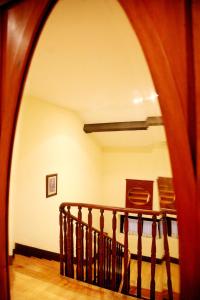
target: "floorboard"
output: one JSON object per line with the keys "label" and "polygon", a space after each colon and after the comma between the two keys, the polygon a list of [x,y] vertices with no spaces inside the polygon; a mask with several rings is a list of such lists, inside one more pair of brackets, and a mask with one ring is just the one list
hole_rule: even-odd
{"label": "floorboard", "polygon": [[64,277],[59,275],[59,263],[42,259],[25,257],[20,255],[16,255],[13,264],[10,268],[11,300],[52,300],[57,299],[62,300],[95,300],[101,299],[106,300],[114,299],[119,300],[124,300],[137,299],[132,297],[127,296],[101,288],[94,286],[72,279]]}

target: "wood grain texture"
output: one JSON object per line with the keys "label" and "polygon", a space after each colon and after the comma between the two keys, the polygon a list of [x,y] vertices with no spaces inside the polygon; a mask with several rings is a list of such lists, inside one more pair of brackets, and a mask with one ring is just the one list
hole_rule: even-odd
{"label": "wood grain texture", "polygon": [[159,196],[160,208],[163,209],[169,209],[176,210],[175,201],[176,200],[173,183],[173,179],[168,177],[159,177],[158,176],[157,181]]}
{"label": "wood grain texture", "polygon": [[13,1],[9,5],[2,8],[0,14],[0,34],[1,38],[0,49],[0,129],[0,176],[1,180],[0,189],[0,205],[1,209],[0,222],[0,298],[6,300],[10,298],[9,293],[8,268],[8,261],[7,257],[8,249],[7,237],[8,225],[8,201],[9,181],[11,161],[12,151],[15,129],[23,86],[32,54],[38,37],[45,20],[53,5],[57,1],[51,0],[46,0],[42,1],[36,0],[28,0],[24,1]]}
{"label": "wood grain texture", "polygon": [[[197,223],[197,203],[195,169],[192,147],[192,135],[188,129],[190,117],[188,119],[190,100],[188,96],[192,94],[187,89],[194,88],[194,84],[187,82],[193,79],[188,77],[188,72],[192,72],[187,63],[193,63],[193,59],[192,54],[188,59],[187,48],[188,40],[192,42],[188,36],[188,32],[186,28],[191,21],[191,17],[187,12],[188,5],[192,5],[193,1],[173,0],[154,0],[150,1],[146,0],[137,1],[133,0],[120,0],[119,2],[125,10],[130,21],[139,39],[148,63],[159,99],[168,142],[173,174],[175,191],[177,199],[176,204],[179,223],[179,249],[181,265],[181,299],[195,299],[195,289],[200,292],[197,286],[200,278],[195,279],[195,274],[197,266],[197,260],[198,254],[197,247],[200,243],[197,229],[199,225]],[[196,220],[188,224],[187,220],[192,218]],[[200,17],[200,13],[198,9],[195,13]],[[197,101],[192,101],[196,106],[196,102],[200,100],[198,95]],[[189,130],[195,130],[192,124]],[[188,232],[192,233],[188,236]]]}
{"label": "wood grain texture", "polygon": [[116,288],[116,227],[117,223],[116,216],[116,211],[113,211],[112,224],[112,277],[111,286],[112,290],[115,290]]}
{"label": "wood grain texture", "polygon": [[60,234],[59,236],[60,248],[60,274],[63,275],[64,275],[64,251],[63,242],[64,244],[63,240],[64,242],[63,235],[63,217],[62,212],[60,212],[59,217]]}
{"label": "wood grain texture", "polygon": [[128,213],[125,213],[124,226],[124,276],[124,287],[123,291],[125,294],[129,294],[129,284],[128,269],[129,265],[128,264],[128,251],[129,247],[128,242],[128,230],[129,232],[128,223]]}
{"label": "wood grain texture", "polygon": [[104,274],[103,270],[104,252],[104,209],[101,209],[100,212],[100,230],[99,245],[98,249],[99,253],[99,276],[98,274],[99,280],[99,286],[103,287],[104,285]]}
{"label": "wood grain texture", "polygon": [[51,261],[47,261],[42,259],[30,258],[24,257],[16,254],[16,258],[13,265],[10,269],[11,287],[11,295],[13,300],[54,300],[67,300],[73,300],[77,299],[84,300],[92,299],[99,300],[108,300],[112,299],[121,300],[126,300],[137,299],[127,296],[105,289],[89,284],[85,283],[69,278],[64,277],[59,275],[59,263]]}
{"label": "wood grain texture", "polygon": [[[199,229],[200,225],[199,208],[199,183],[200,155],[199,148],[200,132],[199,110],[200,97],[199,52],[200,46],[199,29],[200,12],[198,0],[189,1],[179,0],[139,0],[119,0],[125,10],[138,36],[145,53],[160,101],[163,118],[165,124],[171,159],[177,200],[177,207],[179,226],[181,273],[181,299],[193,299],[200,294],[199,287],[200,275],[199,277],[200,263],[198,257],[200,246]],[[1,180],[0,191],[0,249],[0,297],[5,300],[9,299],[7,247],[8,187],[12,147],[15,127],[23,85],[32,53],[43,22],[55,0],[26,0],[22,1],[18,0],[15,5],[1,9],[0,15],[0,128],[1,132],[0,139],[0,176]],[[190,111],[191,95],[195,95],[192,101],[195,108]],[[194,150],[194,139],[197,139],[197,151]],[[192,118],[192,125],[189,129],[189,123]],[[185,223],[192,218],[193,222]],[[194,63],[194,68],[188,66]],[[12,77],[12,87],[10,79]],[[189,25],[190,29],[185,28]],[[193,134],[192,130],[197,133]],[[197,113],[197,117],[193,114]]]}
{"label": "wood grain texture", "polygon": [[[193,24],[192,28],[193,33],[192,37],[193,37],[194,64],[194,86],[195,90],[194,97],[196,100],[196,153],[197,157],[196,157],[197,191],[197,199],[200,199],[200,2],[196,0],[192,1],[192,20]],[[195,271],[195,278],[196,278],[195,282],[196,286],[194,288],[196,292],[195,297],[198,298],[200,293],[200,288],[198,284],[200,281],[200,255],[196,258],[198,259],[197,266],[198,266]],[[196,220],[198,229],[200,229],[200,203],[198,200],[197,205],[196,213],[197,211]],[[196,246],[198,247],[197,252],[200,253],[200,243],[198,242]],[[197,241],[200,241],[200,231],[197,237]]]}
{"label": "wood grain texture", "polygon": [[173,298],[173,292],[172,288],[171,273],[170,258],[169,249],[167,233],[167,223],[166,216],[167,215],[163,214],[163,231],[164,247],[165,259],[166,267],[167,277],[168,295],[169,299],[172,300]]}
{"label": "wood grain texture", "polygon": [[126,208],[133,208],[137,209],[152,210],[153,200],[153,181],[147,180],[130,179],[126,179]]}
{"label": "wood grain texture", "polygon": [[156,259],[156,216],[153,216],[152,219],[153,220],[152,225],[152,239],[151,256],[151,275],[150,292],[150,299],[155,299],[155,277]]}
{"label": "wood grain texture", "polygon": [[88,241],[87,239],[88,247],[88,283],[92,283],[92,244],[93,246],[92,237],[92,209],[90,209],[92,208],[88,209]]}
{"label": "wood grain texture", "polygon": [[137,223],[138,229],[138,234],[137,251],[137,264],[138,268],[137,273],[137,297],[140,298],[141,298],[141,294],[142,278],[141,276],[142,272],[142,214],[138,214],[138,225]]}

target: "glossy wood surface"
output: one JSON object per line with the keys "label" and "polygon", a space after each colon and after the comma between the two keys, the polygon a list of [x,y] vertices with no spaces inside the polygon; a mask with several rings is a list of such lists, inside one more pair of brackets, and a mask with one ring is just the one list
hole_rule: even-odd
{"label": "glossy wood surface", "polygon": [[137,251],[137,267],[138,265],[137,272],[137,297],[140,298],[141,296],[142,277],[141,275],[142,267],[142,214],[139,214],[138,217],[138,234]]}
{"label": "glossy wood surface", "polygon": [[128,258],[129,252],[128,254],[129,249],[128,240],[128,230],[129,232],[128,223],[128,213],[125,213],[124,226],[124,276],[125,274],[124,281],[124,290],[128,295],[129,289],[129,282],[128,269],[129,265],[128,262]]}
{"label": "glossy wood surface", "polygon": [[155,277],[156,259],[156,226],[156,216],[153,216],[152,219],[153,219],[152,226],[152,239],[151,256],[151,275],[150,292],[150,299],[154,300],[155,298]]}
{"label": "glossy wood surface", "polygon": [[[195,64],[199,74],[199,61],[195,58],[196,50],[188,46],[193,43],[191,31],[196,31],[199,35],[199,30],[194,22],[191,28],[191,15],[196,14],[196,20],[200,18],[199,1],[161,0],[154,0],[150,1],[146,0],[137,1],[131,0],[120,0],[121,5],[125,10],[134,29],[141,43],[152,75],[156,90],[159,95],[160,104],[166,131],[172,166],[175,189],[177,199],[176,203],[178,215],[179,227],[179,253],[181,264],[181,295],[182,299],[195,299],[200,293],[200,287],[197,286],[200,279],[195,270],[200,269],[198,259],[199,253],[198,249],[200,245],[198,217],[198,195],[196,195],[196,168],[195,161],[199,161],[199,155],[194,160],[195,152],[194,145],[199,133],[194,137],[193,131],[196,132],[195,116],[195,111],[196,104],[200,102],[200,95],[196,93],[195,98],[191,99],[190,95],[194,95],[194,90],[195,86],[193,80],[197,80],[193,73],[191,64]],[[188,223],[186,220],[192,220],[194,221]],[[191,105],[195,106],[191,109]]]}
{"label": "glossy wood surface", "polygon": [[[94,228],[92,225],[92,212],[93,208],[91,204],[87,205],[90,207],[86,211],[88,215],[88,224],[82,220],[82,214],[85,215],[85,212],[78,202],[77,207],[77,216],[71,214],[71,208],[69,204],[63,205],[60,206],[60,258],[60,274],[73,278],[102,287],[118,291],[121,285],[124,293],[128,294],[129,290],[129,278],[122,278],[122,261],[124,257],[124,265],[123,276],[128,276],[128,268],[130,264],[130,253],[128,249],[128,217],[127,220],[125,246],[116,240],[116,225],[113,225],[113,238],[109,237],[104,231],[104,210],[103,206],[99,210],[99,229]],[[116,224],[116,212],[114,209],[113,214],[113,224]]]}
{"label": "glossy wood surface", "polygon": [[60,247],[60,274],[63,275],[64,275],[64,249],[63,244],[64,246],[63,233],[63,216],[61,211],[60,213],[59,219],[60,233],[59,237]]}
{"label": "glossy wood surface", "polygon": [[[159,97],[164,122],[166,130],[172,165],[177,201],[177,207],[179,227],[181,273],[181,299],[195,299],[200,293],[200,264],[199,260],[200,240],[199,192],[200,188],[200,152],[199,148],[200,132],[200,76],[199,66],[200,40],[199,36],[200,32],[200,12],[198,0],[150,0],[119,0],[125,10],[138,36],[145,53]],[[0,191],[0,283],[0,297],[5,300],[9,299],[9,292],[7,266],[7,229],[9,177],[12,147],[15,127],[23,84],[32,53],[43,22],[46,18],[52,4],[56,0],[28,0],[20,1],[11,1],[16,4],[1,9],[0,16],[0,126],[1,133],[0,138],[0,176],[1,180]],[[192,219],[194,222],[185,222]]]}
{"label": "glossy wood surface", "polygon": [[[147,210],[141,211],[130,208],[122,209],[114,207],[112,210],[110,206],[96,205],[84,203],[82,208],[81,203],[72,203],[73,209],[73,215],[70,213],[71,209],[70,202],[60,204],[60,213],[63,214],[60,225],[60,242],[64,242],[60,247],[61,253],[60,270],[62,276],[64,267],[66,277],[77,278],[82,281],[97,285],[101,287],[110,289],[121,292],[125,294],[130,294],[130,274],[132,271],[130,265],[131,259],[131,254],[129,250],[129,214],[137,213],[137,236],[135,248],[137,249],[137,271],[134,276],[137,277],[136,290],[131,292],[135,296],[141,299],[143,290],[143,279],[142,275],[143,263],[143,251],[142,246],[143,226],[143,216]],[[171,265],[168,241],[168,229],[166,216],[168,212],[157,211],[156,215],[153,211],[148,211],[150,218],[147,218],[148,222],[151,222],[151,235],[148,234],[151,242],[151,256],[149,260],[151,266],[149,275],[150,279],[149,287],[150,291],[150,299],[156,299],[156,283],[155,279],[156,271],[156,239],[163,236],[158,233],[157,215],[159,217],[159,221],[163,223],[164,259],[159,260],[161,264],[165,260],[167,275],[165,293],[168,294],[169,299],[173,299],[173,295],[171,275]],[[122,232],[124,235],[124,244],[117,241],[117,212],[124,212],[124,220]],[[104,231],[104,213],[108,216],[109,212],[113,223],[107,228],[108,232],[112,232],[112,237],[109,237]],[[95,217],[99,225],[98,229],[92,227],[92,212],[96,209],[98,212]],[[76,234],[72,234],[73,228],[76,223]],[[82,215],[86,217],[88,224],[82,220]],[[174,210],[167,210],[171,215]],[[74,244],[77,251],[72,251]],[[78,231],[79,227],[81,231],[80,237]],[[63,256],[66,259],[63,261]]]}
{"label": "glossy wood surface", "polygon": [[104,251],[104,211],[102,208],[100,211],[100,230],[99,245],[98,249],[99,253],[99,275],[98,273],[99,280],[99,284],[102,288],[104,285],[104,273],[103,269]]}
{"label": "glossy wood surface", "polygon": [[167,234],[167,223],[166,216],[167,215],[163,214],[163,229],[164,245],[164,249],[165,257],[164,255],[166,266],[167,277],[168,295],[169,299],[172,300],[173,298],[173,292],[172,287],[171,274],[170,259],[169,248]]}
{"label": "glossy wood surface", "polygon": [[46,0],[42,1],[36,0],[31,0],[27,1],[13,1],[7,6],[1,8],[0,17],[0,36],[1,40],[0,47],[0,128],[0,176],[1,180],[0,189],[0,249],[0,298],[5,300],[9,299],[8,268],[8,262],[7,258],[8,252],[7,234],[8,230],[8,202],[9,180],[11,161],[12,149],[16,123],[23,86],[32,53],[43,24],[55,1]]}
{"label": "glossy wood surface", "polygon": [[43,259],[38,259],[33,257],[29,258],[20,255],[16,255],[13,266],[11,268],[11,295],[13,300],[77,300],[86,300],[90,299],[99,300],[109,300],[111,299],[132,300],[137,298],[127,296],[105,289],[69,278],[64,277],[59,275],[59,263],[54,261],[50,261]]}
{"label": "glossy wood surface", "polygon": [[88,279],[87,282],[90,283],[92,282],[92,209],[88,209],[88,241],[87,239],[88,247],[88,273],[87,271],[88,275]]}
{"label": "glossy wood surface", "polygon": [[[199,232],[200,230],[200,200],[199,202],[200,196],[200,69],[200,14],[200,2],[196,0],[197,1],[192,1],[192,7],[193,5],[192,14],[193,41],[194,63],[194,86],[195,90],[194,94],[194,98],[196,101],[196,163],[197,183],[197,200],[198,198],[197,206],[196,227],[197,225]],[[198,291],[199,291],[200,273],[200,257],[198,254],[197,260],[198,258],[197,266],[198,266],[195,271],[196,272],[195,277],[198,279],[194,282],[197,284],[193,288]],[[196,245],[198,248],[197,252],[200,253],[200,242],[196,243]],[[198,242],[200,239],[200,234],[198,234],[197,238]]]}

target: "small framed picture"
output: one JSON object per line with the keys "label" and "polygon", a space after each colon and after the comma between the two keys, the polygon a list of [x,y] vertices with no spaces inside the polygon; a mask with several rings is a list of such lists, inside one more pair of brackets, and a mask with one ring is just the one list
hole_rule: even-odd
{"label": "small framed picture", "polygon": [[46,178],[46,197],[50,197],[56,195],[57,193],[57,174],[49,174],[51,175],[47,175]]}

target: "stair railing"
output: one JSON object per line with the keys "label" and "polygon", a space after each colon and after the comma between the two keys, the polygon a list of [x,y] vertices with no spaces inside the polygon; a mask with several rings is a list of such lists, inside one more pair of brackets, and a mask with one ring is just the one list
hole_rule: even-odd
{"label": "stair railing", "polygon": [[[175,211],[170,210],[164,211],[157,211],[115,207],[80,203],[69,202],[60,204],[60,274],[116,291],[119,291],[125,294],[129,294],[130,288],[130,267],[131,257],[129,249],[129,239],[128,241],[129,224],[128,219],[129,215],[136,214],[138,219],[137,226],[138,235],[137,246],[137,284],[135,296],[141,299],[142,295],[142,237],[143,231],[142,216],[147,215],[151,217],[152,223],[151,267],[150,292],[150,299],[155,299],[155,280],[156,258],[156,253],[157,217],[162,218],[165,255],[164,258],[166,263],[168,294],[168,299],[173,299],[170,264],[169,248],[167,235],[166,214],[175,214]],[[124,245],[116,240],[117,218],[117,213],[124,214]],[[104,224],[105,220],[104,215],[105,211],[110,211],[112,214],[112,237],[108,236],[104,231]],[[92,213],[95,209],[99,211],[99,229],[93,228],[93,217]],[[87,222],[83,222],[82,211],[83,208],[87,209]],[[77,217],[71,214],[71,207],[77,207]]]}

